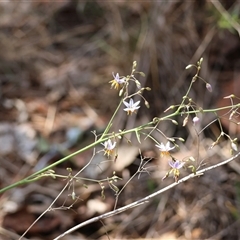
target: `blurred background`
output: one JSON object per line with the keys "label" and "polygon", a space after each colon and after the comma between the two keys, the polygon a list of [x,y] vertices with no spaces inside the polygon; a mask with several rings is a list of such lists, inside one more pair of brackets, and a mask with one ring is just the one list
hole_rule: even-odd
{"label": "blurred background", "polygon": [[[109,81],[113,79],[112,72],[122,75],[130,74],[133,61],[138,63],[137,70],[144,72],[146,77],[138,77],[143,86],[151,87],[152,91],[143,93],[150,105],[150,110],[143,105],[137,114],[128,119],[126,114],[119,113],[115,119],[113,130],[126,129],[150,121],[155,117],[163,117],[163,111],[171,105],[180,103],[188,88],[190,82],[195,73],[193,69],[184,70],[189,63],[195,64],[202,56],[203,60],[200,76],[212,85],[212,93],[206,92],[206,84],[199,80],[194,83],[191,96],[196,104],[205,108],[214,108],[231,104],[229,100],[222,98],[233,93],[240,98],[240,22],[239,17],[240,5],[238,1],[229,0],[189,1],[84,1],[77,0],[54,1],[38,1],[21,2],[0,2],[0,164],[0,188],[4,187],[17,181],[94,141],[94,136],[91,131],[103,132],[119,101],[118,93],[110,88]],[[203,177],[190,180],[166,192],[148,203],[100,222],[88,225],[62,239],[148,239],[240,239],[239,221],[240,217],[240,165],[238,159],[232,163],[206,173]],[[167,161],[160,158],[152,141],[144,141],[138,146],[133,135],[128,137],[134,142],[131,146],[124,141],[119,148],[119,156],[116,163],[107,161],[102,152],[95,154],[94,163],[82,173],[81,177],[96,179],[111,177],[113,171],[124,180],[116,182],[116,186],[121,189],[130,177],[137,171],[141,161],[140,151],[146,157],[148,173],[137,174],[118,197],[117,207],[124,206],[172,183],[174,179],[161,180],[167,170]],[[72,200],[73,186],[65,191],[53,206],[54,210],[45,214],[26,234],[25,239],[52,239],[75,225],[95,216],[113,209],[116,197],[111,185],[105,182],[105,199],[101,199],[101,186],[97,183],[81,181],[74,186],[74,191],[78,197],[77,201]],[[67,182],[60,179],[44,178],[37,182],[12,189],[1,195],[0,202],[0,239],[18,239],[30,225],[53,201]],[[210,151],[209,147],[220,134],[219,125],[214,123],[198,136],[189,123],[184,129],[182,125],[183,117],[178,117],[179,126],[169,123],[164,123],[158,127],[168,136],[182,137],[186,140],[174,154],[179,159],[189,156],[199,157],[208,166],[231,157],[229,140],[224,139]],[[72,168],[73,172],[77,172],[91,159],[92,151],[87,151],[54,168],[57,174],[69,175],[67,168]],[[228,121],[227,115],[222,119],[223,129],[234,138],[239,136],[239,129]],[[215,114],[200,116],[199,130],[216,118]],[[159,134],[155,136],[160,142],[164,140]]]}

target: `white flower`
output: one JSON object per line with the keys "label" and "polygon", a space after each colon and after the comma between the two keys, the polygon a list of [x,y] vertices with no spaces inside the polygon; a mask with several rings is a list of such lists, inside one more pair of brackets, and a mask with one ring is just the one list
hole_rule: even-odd
{"label": "white flower", "polygon": [[109,157],[113,151],[116,146],[116,142],[114,142],[112,143],[111,139],[109,139],[103,143],[102,144],[104,147],[104,151],[105,151],[104,155],[106,155],[107,153],[108,157]]}
{"label": "white flower", "polygon": [[124,110],[125,111],[126,111],[128,115],[134,113],[132,112],[137,112],[135,111],[141,107],[139,106],[138,106],[140,102],[141,101],[138,101],[134,103],[133,99],[131,98],[129,102],[129,103],[125,101],[123,101],[123,102],[126,107]]}
{"label": "white flower", "polygon": [[160,145],[155,145],[159,150],[161,152],[161,156],[168,156],[170,155],[169,151],[173,150],[175,147],[176,146],[170,147],[170,143],[169,140],[166,144],[165,146],[162,142]]}
{"label": "white flower", "polygon": [[111,82],[111,87],[115,87],[113,88],[118,89],[120,85],[124,84],[126,80],[126,78],[124,77],[119,77],[119,76],[118,72],[115,76],[114,73],[112,73],[112,74],[114,78],[114,79],[109,82],[110,84]]}

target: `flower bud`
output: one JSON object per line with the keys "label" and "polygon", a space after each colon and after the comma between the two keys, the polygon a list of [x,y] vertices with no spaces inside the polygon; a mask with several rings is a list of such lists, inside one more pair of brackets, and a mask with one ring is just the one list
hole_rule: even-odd
{"label": "flower bud", "polygon": [[192,155],[190,158],[189,156],[189,160],[193,162],[195,161],[195,159]]}
{"label": "flower bud", "polygon": [[185,118],[183,122],[183,127],[186,126],[186,125],[188,121],[188,116],[186,117]]}
{"label": "flower bud", "polygon": [[180,137],[181,138],[178,138],[179,141],[184,142],[186,141],[184,139]]}
{"label": "flower bud", "polygon": [[150,106],[148,102],[146,100],[145,102],[145,106],[148,108],[150,108]]}
{"label": "flower bud", "polygon": [[139,81],[137,80],[135,80],[136,85],[138,89],[141,89],[141,85]]}
{"label": "flower bud", "polygon": [[196,115],[193,119],[193,121],[194,125],[198,123],[200,120]]}
{"label": "flower bud", "polygon": [[237,146],[237,144],[233,142],[231,144],[231,148],[235,151],[237,152],[238,151]]}
{"label": "flower bud", "polygon": [[123,87],[119,92],[119,96],[122,96],[124,89],[123,91]]}
{"label": "flower bud", "polygon": [[178,125],[178,122],[175,120],[171,120],[173,124]]}
{"label": "flower bud", "polygon": [[203,58],[202,58],[198,61],[198,65],[201,65],[203,61]]}
{"label": "flower bud", "polygon": [[212,92],[212,86],[208,83],[207,82],[206,87],[209,92]]}
{"label": "flower bud", "polygon": [[188,69],[192,67],[193,66],[195,66],[193,64],[189,64],[188,67],[187,65],[185,69]]}

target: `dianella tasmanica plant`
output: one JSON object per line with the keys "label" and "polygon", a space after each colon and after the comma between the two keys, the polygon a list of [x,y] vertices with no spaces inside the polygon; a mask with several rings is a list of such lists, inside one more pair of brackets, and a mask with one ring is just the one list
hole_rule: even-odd
{"label": "dianella tasmanica plant", "polygon": [[[190,92],[194,84],[205,84],[206,90],[210,95],[213,90],[211,84],[199,76],[203,59],[201,58],[197,63],[188,65],[185,69],[196,68],[196,73],[192,78],[185,95],[181,99],[180,103],[172,105],[165,110],[163,117],[156,117],[150,122],[134,128],[125,130],[121,130],[117,133],[111,133],[110,129],[113,123],[115,115],[120,110],[120,106],[125,105],[124,110],[130,118],[142,105],[141,101],[134,102],[133,96],[139,95],[143,100],[146,107],[150,107],[147,101],[142,95],[144,90],[151,90],[147,87],[142,87],[140,82],[136,79],[136,74],[145,75],[136,71],[136,62],[133,63],[132,71],[130,75],[126,76],[121,76],[117,73],[112,75],[114,79],[110,81],[111,87],[118,91],[121,100],[106,129],[97,142],[100,140],[104,147],[104,153],[108,158],[113,157],[116,162],[117,158],[117,147],[119,143],[117,139],[123,138],[125,134],[134,132],[139,143],[144,139],[148,138],[152,140],[153,146],[159,151],[161,160],[168,160],[169,169],[165,174],[162,179],[166,179],[169,175],[173,175],[174,179],[173,183],[141,199],[119,208],[115,205],[113,210],[79,224],[71,228],[67,231],[55,238],[55,240],[59,239],[68,234],[81,228],[86,225],[112,216],[145,203],[156,196],[194,177],[203,175],[205,172],[231,162],[240,155],[237,144],[237,138],[234,138],[224,132],[221,123],[221,119],[228,117],[229,121],[235,122],[238,126],[240,122],[236,122],[234,117],[238,116],[239,103],[234,104],[232,99],[240,99],[233,95],[224,97],[231,100],[231,105],[222,108],[206,109],[202,106],[198,106],[196,102],[190,96]],[[206,159],[200,159],[199,154],[196,157],[192,156],[184,156],[181,160],[174,156],[173,149],[180,149],[178,143],[186,141],[181,137],[167,136],[161,129],[160,124],[165,121],[170,121],[174,124],[184,127],[188,125],[194,128],[197,136],[216,121],[220,127],[220,133],[216,140],[210,145],[210,149],[217,145],[222,137],[227,137],[230,143],[230,151],[232,155],[230,158],[213,165],[207,166],[204,161]],[[215,114],[215,119],[209,123],[200,130],[197,130],[197,126],[200,126],[201,121],[201,117],[208,113]],[[146,170],[146,163],[143,162],[144,156],[141,159],[141,163],[136,174]],[[129,84],[136,84],[138,90],[132,94],[129,90]],[[161,139],[165,139],[165,144],[152,136],[155,131],[161,135]],[[182,170],[186,168],[190,169],[190,173],[181,178]],[[116,192],[116,203],[119,195],[132,178],[130,178],[120,191]],[[227,114],[222,115],[217,114],[221,110],[226,110]],[[176,120],[177,115],[181,117],[182,123]]]}
{"label": "dianella tasmanica plant", "polygon": [[[79,200],[79,193],[75,193],[75,182],[84,182],[83,186],[86,187],[88,182],[94,182],[98,183],[101,189],[101,195],[104,199],[104,183],[107,182],[116,195],[116,203],[120,193],[127,187],[127,183],[120,191],[118,188],[116,182],[121,180],[113,171],[113,175],[104,179],[89,179],[81,177],[81,173],[90,165],[97,154],[104,154],[107,160],[112,160],[113,170],[115,161],[121,161],[118,157],[118,148],[125,136],[130,133],[134,133],[139,144],[146,139],[150,139],[153,147],[159,152],[160,160],[168,161],[168,169],[163,176],[159,176],[159,178],[165,179],[169,176],[173,176],[173,183],[170,185],[142,199],[120,208],[115,204],[114,210],[80,224],[70,229],[55,239],[59,239],[67,234],[88,224],[114,215],[143,203],[169,189],[196,176],[201,176],[204,172],[233,160],[239,155],[237,143],[237,138],[232,137],[223,131],[221,124],[221,118],[229,115],[229,121],[233,121],[234,117],[238,115],[238,111],[240,103],[233,104],[233,99],[240,99],[233,95],[225,97],[231,101],[231,105],[222,108],[210,109],[204,109],[204,106],[198,106],[195,100],[190,97],[190,92],[194,84],[204,84],[208,93],[213,92],[213,88],[209,82],[199,76],[203,60],[202,58],[195,64],[191,64],[186,67],[186,71],[193,67],[196,71],[190,82],[185,95],[180,99],[180,103],[177,103],[166,108],[162,117],[156,117],[151,121],[141,125],[130,129],[119,129],[118,133],[112,130],[116,116],[119,111],[124,111],[127,117],[131,118],[142,107],[151,107],[143,95],[143,91],[151,91],[149,87],[142,86],[138,78],[139,75],[144,76],[144,73],[137,71],[137,64],[134,60],[130,75],[122,76],[118,73],[112,73],[113,79],[109,81],[110,86],[108,87],[117,92],[120,100],[104,131],[100,134],[93,132],[94,140],[91,144],[69,155],[15,183],[0,189],[0,193],[24,184],[29,184],[44,177],[51,177],[57,179],[61,178],[67,180],[65,186],[50,206],[33,224],[44,214],[51,209],[53,204],[66,189],[71,189],[71,197],[73,201]],[[181,151],[179,144],[185,141],[183,137],[167,136],[161,129],[161,124],[165,121],[169,121],[173,124],[185,127],[189,125],[195,129],[198,136],[214,122],[218,122],[221,131],[210,147],[211,148],[217,145],[222,137],[227,137],[230,143],[230,149],[233,155],[231,158],[214,165],[206,167],[203,159],[199,159],[199,153],[195,156],[185,156],[179,160],[172,151],[175,150]],[[89,149],[93,149],[93,153],[87,164],[74,175],[72,169],[68,168],[66,176],[58,174],[53,170],[57,165]],[[201,124],[201,116],[209,113],[215,114],[216,118],[200,130],[195,127]],[[142,172],[145,168],[144,156],[142,156],[140,166],[136,174]],[[218,111],[223,109],[227,110],[227,114],[223,116],[219,116]],[[183,177],[182,173],[183,169],[191,169],[187,176]],[[159,139],[155,138],[154,132],[159,133]],[[180,115],[182,122],[176,120]],[[95,150],[97,147],[101,147],[100,151]],[[133,93],[130,89],[136,89]],[[135,101],[136,96],[139,100]],[[240,124],[238,121],[234,123]],[[128,143],[131,141],[126,139]],[[163,139],[163,142],[158,140]]]}

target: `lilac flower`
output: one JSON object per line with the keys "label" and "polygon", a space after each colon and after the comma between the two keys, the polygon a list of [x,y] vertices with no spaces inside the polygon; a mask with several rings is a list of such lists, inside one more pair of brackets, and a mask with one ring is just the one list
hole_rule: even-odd
{"label": "lilac flower", "polygon": [[125,111],[126,111],[129,116],[130,113],[130,116],[133,112],[136,113],[136,110],[140,108],[140,106],[138,106],[140,102],[141,101],[138,101],[134,103],[133,99],[131,98],[129,102],[129,103],[125,101],[123,101],[123,102],[126,107],[124,110]]}
{"label": "lilac flower", "polygon": [[104,153],[105,151],[104,155],[108,154],[106,155],[109,157],[112,153],[113,151],[116,146],[116,142],[114,142],[112,143],[111,139],[109,139],[103,143],[102,144],[104,147]]}
{"label": "lilac flower", "polygon": [[185,162],[179,161],[180,160],[172,161],[174,160],[170,161],[169,162],[170,167],[174,170],[178,170],[182,168],[184,166]]}
{"label": "lilac flower", "polygon": [[170,143],[169,140],[166,144],[165,146],[162,142],[160,145],[155,145],[159,150],[161,153],[162,158],[164,156],[168,156],[170,155],[169,151],[173,150],[175,147],[176,146],[170,147]]}
{"label": "lilac flower", "polygon": [[111,88],[117,89],[117,91],[119,87],[126,82],[126,78],[124,77],[120,77],[118,73],[115,75],[114,74],[115,73],[112,73],[113,77],[115,78],[108,83],[111,83]]}
{"label": "lilac flower", "polygon": [[179,168],[180,170],[184,165],[186,163],[178,160],[172,161],[174,160],[170,161],[169,160],[169,164],[171,168],[171,169],[168,173],[168,174],[173,173],[175,179],[175,183],[176,181],[177,183],[179,178],[180,172]]}

